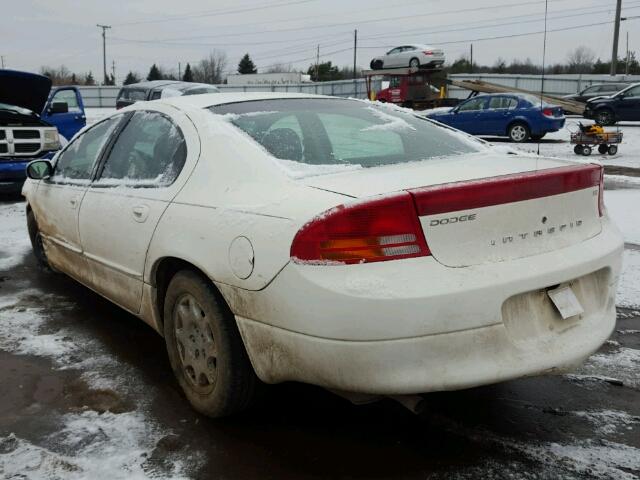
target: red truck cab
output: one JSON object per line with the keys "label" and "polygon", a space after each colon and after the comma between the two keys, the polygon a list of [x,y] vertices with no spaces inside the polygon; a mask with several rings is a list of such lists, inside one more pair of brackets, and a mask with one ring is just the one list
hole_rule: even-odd
{"label": "red truck cab", "polygon": [[427,75],[417,73],[409,75],[393,75],[389,76],[389,87],[381,90],[376,95],[376,99],[379,101],[392,103],[410,107],[416,103],[428,101],[438,97],[440,93],[438,89],[429,84]]}

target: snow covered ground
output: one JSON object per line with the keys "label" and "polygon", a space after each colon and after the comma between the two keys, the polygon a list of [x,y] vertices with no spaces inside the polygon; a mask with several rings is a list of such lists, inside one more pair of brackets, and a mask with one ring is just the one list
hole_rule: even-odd
{"label": "snow covered ground", "polygon": [[[640,168],[640,122],[623,122],[614,127],[606,127],[606,130],[615,130],[619,128],[623,133],[623,140],[616,155],[602,155],[595,152],[590,157],[578,156],[573,151],[573,145],[569,143],[571,133],[579,130],[578,123],[592,124],[592,121],[577,117],[568,117],[564,128],[557,132],[550,133],[545,136],[540,145],[540,155],[572,159],[587,159],[600,162],[605,165],[613,165],[636,168]],[[508,145],[520,150],[537,153],[538,144],[532,143],[517,144],[509,143]],[[495,141],[498,145],[503,142]]]}

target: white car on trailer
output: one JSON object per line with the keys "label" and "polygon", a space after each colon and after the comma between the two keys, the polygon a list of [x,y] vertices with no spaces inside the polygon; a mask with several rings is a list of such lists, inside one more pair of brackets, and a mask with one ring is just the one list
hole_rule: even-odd
{"label": "white car on trailer", "polygon": [[602,166],[498,152],[469,136],[397,109],[355,100],[297,94],[223,93],[137,103],[108,117],[78,134],[54,159],[31,162],[25,187],[28,223],[35,254],[42,263],[67,274],[139,317],[164,336],[174,373],[195,409],[212,416],[227,415],[247,407],[258,382],[304,381],[338,391],[372,395],[403,395],[465,388],[572,368],[599,348],[615,326],[615,296],[624,242],[603,208]]}

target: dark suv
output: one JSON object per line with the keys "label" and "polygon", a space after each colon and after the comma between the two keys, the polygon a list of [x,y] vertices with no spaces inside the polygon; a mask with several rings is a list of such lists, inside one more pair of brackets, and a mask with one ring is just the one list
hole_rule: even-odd
{"label": "dark suv", "polygon": [[612,95],[620,91],[629,86],[629,83],[604,83],[602,84],[594,84],[575,94],[563,96],[563,98],[584,103],[593,98]]}
{"label": "dark suv", "polygon": [[640,83],[632,85],[610,97],[597,98],[587,102],[583,117],[593,119],[598,123],[602,125],[613,125],[619,121],[640,121]]}
{"label": "dark suv", "polygon": [[153,100],[159,99],[168,96],[176,96],[215,93],[219,93],[219,89],[213,85],[197,83],[166,80],[156,80],[127,85],[121,89],[116,100],[116,108],[119,109],[140,101]]}

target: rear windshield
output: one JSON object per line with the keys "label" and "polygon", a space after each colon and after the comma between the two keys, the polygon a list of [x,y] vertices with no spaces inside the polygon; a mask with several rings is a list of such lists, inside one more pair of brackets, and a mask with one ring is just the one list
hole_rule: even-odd
{"label": "rear windshield", "polygon": [[308,165],[345,165],[365,168],[393,164],[427,160],[432,158],[467,154],[485,149],[480,143],[461,134],[411,114],[391,108],[354,100],[330,99],[276,99],[244,102],[214,106],[209,109],[216,114],[226,115],[227,119],[251,137],[276,158]]}

